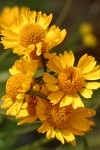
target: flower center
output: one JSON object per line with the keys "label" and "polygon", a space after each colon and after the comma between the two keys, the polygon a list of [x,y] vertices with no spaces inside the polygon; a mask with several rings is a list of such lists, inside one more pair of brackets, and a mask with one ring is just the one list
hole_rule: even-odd
{"label": "flower center", "polygon": [[73,115],[74,110],[73,109],[71,105],[69,106],[63,107],[59,107],[58,103],[57,105],[50,105],[52,106],[48,108],[48,114],[47,112],[48,117],[48,121],[50,124],[51,125],[56,128],[66,128],[70,125]]}
{"label": "flower center", "polygon": [[81,70],[73,67],[68,67],[65,69],[59,74],[58,79],[58,83],[61,89],[67,94],[72,95],[76,93],[80,90],[81,90],[81,89],[85,84],[85,79],[83,74]]}
{"label": "flower center", "polygon": [[34,115],[36,115],[36,109],[37,103],[36,96],[31,94],[32,95],[26,95],[25,100],[26,100],[28,105],[27,108],[28,113],[33,116]]}
{"label": "flower center", "polygon": [[23,89],[21,88],[21,84],[25,81],[25,75],[21,74],[16,74],[18,75],[14,75],[9,78],[6,84],[6,91],[8,96],[14,100],[19,93],[19,90]]}
{"label": "flower center", "polygon": [[43,41],[45,37],[45,32],[43,28],[37,23],[32,23],[28,24],[25,24],[27,25],[23,26],[19,33],[19,39],[20,45],[24,47],[28,47],[29,45],[36,44]]}

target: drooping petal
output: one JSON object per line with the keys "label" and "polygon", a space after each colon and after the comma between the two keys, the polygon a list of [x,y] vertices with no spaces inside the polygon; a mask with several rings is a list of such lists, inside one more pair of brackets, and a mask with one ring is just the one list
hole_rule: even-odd
{"label": "drooping petal", "polygon": [[53,93],[49,94],[48,99],[50,99],[51,103],[56,104],[60,101],[64,94],[62,91],[57,91],[55,92],[51,92]]}
{"label": "drooping petal", "polygon": [[51,136],[53,138],[55,135],[54,128],[51,126],[49,126],[49,131],[48,129],[46,136],[48,140]]}
{"label": "drooping petal", "polygon": [[63,107],[69,105],[73,102],[73,100],[72,96],[70,96],[66,95],[65,97],[64,95],[64,99],[63,97],[60,103],[60,107]]}
{"label": "drooping petal", "polygon": [[44,73],[43,80],[48,83],[57,83],[58,82],[57,79],[58,78],[56,78],[52,75],[48,73]]}
{"label": "drooping petal", "polygon": [[44,85],[51,91],[58,91],[59,90],[59,86],[57,85],[52,84],[48,83]]}
{"label": "drooping petal", "polygon": [[64,144],[64,140],[63,136],[60,131],[59,129],[55,129],[55,133],[56,137],[59,141],[61,141],[62,144]]}
{"label": "drooping petal", "polygon": [[43,133],[49,130],[49,124],[48,123],[44,123],[43,126],[42,124],[38,130],[39,133]]}
{"label": "drooping petal", "polygon": [[62,133],[64,137],[67,142],[75,140],[75,138],[73,134],[69,132],[65,129],[64,130],[63,128]]}
{"label": "drooping petal", "polygon": [[20,119],[20,118],[29,116],[29,114],[27,110],[25,109],[21,109],[23,110],[20,110],[19,114],[15,117],[18,119]]}
{"label": "drooping petal", "polygon": [[84,107],[84,105],[80,97],[76,94],[76,95],[73,96],[73,101],[72,105],[75,110],[77,107]]}
{"label": "drooping petal", "polygon": [[48,61],[47,67],[51,70],[57,73],[60,73],[61,71],[55,64],[53,61]]}
{"label": "drooping petal", "polygon": [[69,132],[75,135],[80,135],[80,136],[84,135],[84,132],[83,132],[71,127],[70,125],[67,129]]}

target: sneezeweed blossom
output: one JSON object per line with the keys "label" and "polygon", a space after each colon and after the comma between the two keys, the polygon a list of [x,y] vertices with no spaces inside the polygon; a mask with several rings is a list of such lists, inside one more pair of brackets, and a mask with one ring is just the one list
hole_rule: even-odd
{"label": "sneezeweed blossom", "polygon": [[73,108],[75,109],[78,107],[84,107],[84,105],[80,98],[79,93],[85,98],[87,98],[87,99],[92,97],[93,91],[91,90],[98,89],[100,86],[100,82],[94,82],[94,80],[96,80],[100,79],[100,70],[99,66],[96,66],[96,63],[95,58],[86,54],[81,57],[77,65],[78,66],[74,66],[74,62],[75,60],[73,52],[71,51],[68,53],[65,51],[63,55],[61,54],[60,53],[58,57],[56,54],[52,54],[50,58],[50,54],[45,54],[45,56],[47,59],[49,55],[49,60],[47,64],[47,67],[56,74],[55,77],[49,73],[44,73],[44,75],[43,79],[47,88],[51,91],[50,95],[47,97],[49,98],[51,103],[56,104],[59,102],[60,102],[60,107],[66,106],[72,104]]}
{"label": "sneezeweed blossom", "polygon": [[14,6],[14,7],[9,8],[11,7],[5,7],[0,15],[0,26],[1,30],[8,28],[18,17],[20,14],[21,13],[23,13],[29,10],[29,8],[27,7],[21,7],[19,8],[18,6]]}
{"label": "sneezeweed blossom", "polygon": [[39,133],[45,133],[46,131],[46,135],[47,139],[56,137],[63,145],[65,142],[65,141],[72,144],[74,146],[76,145],[75,136],[73,135],[77,135],[82,136],[87,132],[91,131],[91,126],[95,125],[94,124],[94,122],[89,120],[88,118],[93,116],[95,115],[95,111],[94,110],[82,107],[75,109],[70,105],[69,106],[59,107],[59,104],[53,105],[48,101],[44,100],[38,100],[37,105],[37,114],[39,118],[42,122],[42,124],[38,130]]}
{"label": "sneezeweed blossom", "polygon": [[84,45],[88,47],[93,48],[97,46],[98,45],[98,41],[94,33],[94,29],[92,25],[93,24],[88,23],[84,23],[80,25],[79,31],[82,36],[82,40]]}
{"label": "sneezeweed blossom", "polygon": [[35,50],[37,55],[39,56],[42,53],[47,51],[59,44],[63,41],[66,35],[66,30],[64,29],[60,31],[60,30],[56,25],[52,25],[50,28],[49,25],[51,22],[52,18],[52,14],[51,13],[48,17],[45,13],[33,11],[26,11],[26,13],[22,13],[20,14],[18,19],[16,19],[13,23],[7,30],[3,30],[2,33],[2,41],[1,43],[3,44],[5,49],[12,48],[14,53],[18,54],[19,55],[27,54]]}
{"label": "sneezeweed blossom", "polygon": [[92,31],[94,30],[92,24],[90,23],[85,22],[87,23],[82,23],[79,28],[79,32],[83,35],[89,34],[94,32]]}
{"label": "sneezeweed blossom", "polygon": [[29,60],[26,58],[21,58],[21,59],[16,61],[14,65],[10,70],[10,73],[13,75],[7,80],[6,87],[6,95],[3,96],[2,99],[4,102],[1,107],[4,108],[8,108],[7,111],[7,115],[11,115],[16,116],[20,109],[21,109],[25,95],[28,90],[32,88],[32,84],[34,87],[35,83],[35,80],[34,82],[33,77],[37,69],[38,65],[37,61]]}
{"label": "sneezeweed blossom", "polygon": [[95,35],[90,33],[91,34],[87,34],[83,36],[83,41],[84,45],[88,46],[86,47],[94,48],[98,45],[98,41]]}
{"label": "sneezeweed blossom", "polygon": [[[18,125],[21,125],[27,123],[32,123],[39,118],[38,117],[38,116],[36,112],[37,102],[39,97],[33,94],[26,94],[25,97],[24,101],[25,99],[25,101],[22,106],[22,107],[19,112],[17,116],[16,115],[16,119],[20,119],[22,120],[18,122]],[[46,96],[49,94],[49,90],[43,85],[41,85],[35,84],[37,85],[33,86],[32,90],[34,90],[41,93],[42,94]],[[42,97],[41,99],[43,99]]]}
{"label": "sneezeweed blossom", "polygon": [[22,119],[19,123],[18,121],[18,125],[22,125],[22,124],[34,122],[38,117],[36,113],[37,100],[35,95],[31,94],[27,95],[29,94],[25,95],[25,99],[24,97],[25,102],[23,103],[22,107],[19,112],[17,116],[16,115],[16,119]]}

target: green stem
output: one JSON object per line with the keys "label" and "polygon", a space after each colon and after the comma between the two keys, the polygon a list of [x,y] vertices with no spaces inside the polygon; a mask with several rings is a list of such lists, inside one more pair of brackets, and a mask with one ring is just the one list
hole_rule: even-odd
{"label": "green stem", "polygon": [[44,72],[47,72],[46,62],[43,54],[41,54],[41,60],[43,64]]}
{"label": "green stem", "polygon": [[41,97],[47,100],[48,100],[46,96],[39,92],[34,90],[30,90],[26,93],[29,94],[33,94],[37,96]]}

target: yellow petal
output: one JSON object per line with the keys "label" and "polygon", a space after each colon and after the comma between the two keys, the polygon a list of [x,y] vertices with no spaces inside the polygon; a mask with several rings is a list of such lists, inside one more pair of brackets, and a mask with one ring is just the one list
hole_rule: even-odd
{"label": "yellow petal", "polygon": [[[78,65],[77,67],[82,69],[82,70],[84,74],[90,71],[95,67],[96,63],[96,61],[94,61],[94,57],[90,56],[85,57],[87,58],[83,57],[85,58],[81,65]],[[90,67],[89,68],[89,66],[90,66]]]}
{"label": "yellow petal", "polygon": [[72,66],[74,65],[74,61],[75,61],[74,55],[72,51],[70,51],[69,54],[66,52],[64,52],[64,56],[66,59],[66,65],[67,67]]}
{"label": "yellow petal", "polygon": [[51,91],[58,91],[59,90],[59,86],[57,85],[52,84],[48,83],[50,84],[45,84],[46,87]]}
{"label": "yellow petal", "polygon": [[46,138],[48,139],[52,137],[52,139],[55,135],[54,128],[51,126],[49,126],[49,130],[47,131]]}
{"label": "yellow petal", "polygon": [[46,96],[48,96],[50,92],[47,87],[43,85],[41,89],[40,88],[40,93],[41,93]]}
{"label": "yellow petal", "polygon": [[84,122],[80,122],[78,119],[77,121],[73,121],[71,124],[71,128],[72,127],[80,131],[84,131],[84,132],[88,131],[89,127],[89,125],[88,125]]}
{"label": "yellow petal", "polygon": [[84,98],[91,98],[93,93],[93,91],[91,89],[83,88],[79,91]]}
{"label": "yellow petal", "polygon": [[40,91],[40,87],[37,83],[34,87],[33,85],[33,90],[38,91]]}
{"label": "yellow petal", "polygon": [[64,68],[62,66],[60,60],[58,56],[54,56],[56,57],[52,58],[52,60],[57,67],[61,70]]}
{"label": "yellow petal", "polygon": [[95,80],[100,79],[100,71],[99,67],[100,69],[99,65],[95,67],[91,70],[91,71],[84,75],[84,77],[88,80]]}
{"label": "yellow petal", "polygon": [[40,56],[41,55],[42,43],[41,41],[40,43],[36,44],[37,51],[36,52],[37,56]]}
{"label": "yellow petal", "polygon": [[66,54],[66,52],[68,56],[68,53],[65,51],[63,55],[61,54],[59,54],[59,59],[61,63],[63,68],[66,68],[67,63]]}
{"label": "yellow petal", "polygon": [[50,61],[48,61],[47,67],[51,70],[57,73],[60,73],[61,71],[55,64],[51,59]]}
{"label": "yellow petal", "polygon": [[12,98],[8,97],[8,95],[4,95],[4,97],[3,95],[1,99],[4,101],[11,101],[11,99]]}
{"label": "yellow petal", "polygon": [[89,64],[87,61],[87,65],[83,68],[82,67],[82,71],[84,74],[89,72],[95,67],[96,63],[96,61],[91,61]]}
{"label": "yellow petal", "polygon": [[37,118],[37,116],[32,116],[34,117],[28,117],[24,119],[17,123],[19,124],[16,125],[21,125],[26,123],[30,123],[34,122]]}
{"label": "yellow petal", "polygon": [[60,101],[64,94],[62,91],[58,91],[56,92],[51,92],[53,93],[49,94],[48,99],[50,99],[51,103],[56,104]]}
{"label": "yellow petal", "polygon": [[1,106],[1,108],[6,108],[10,107],[13,103],[13,101],[11,100],[8,101],[7,99]]}
{"label": "yellow petal", "polygon": [[21,93],[17,95],[16,98],[16,99],[21,100],[23,100],[25,96],[25,94],[23,93]]}
{"label": "yellow petal", "polygon": [[60,131],[58,130],[60,129],[55,129],[55,133],[56,137],[59,141],[61,141],[62,144],[64,144],[64,139]]}
{"label": "yellow petal", "polygon": [[60,107],[63,107],[69,105],[73,102],[73,98],[70,96],[67,95],[63,98],[62,99],[60,103]]}
{"label": "yellow petal", "polygon": [[73,66],[74,65],[74,61],[75,61],[74,55],[72,51],[69,52],[69,57],[67,62],[67,66]]}
{"label": "yellow petal", "polygon": [[75,138],[73,134],[64,129],[63,128],[62,133],[64,137],[67,142],[75,140]]}
{"label": "yellow petal", "polygon": [[84,135],[84,132],[78,130],[73,128],[70,126],[66,129],[69,131],[69,132],[75,135]]}
{"label": "yellow petal", "polygon": [[98,82],[87,82],[85,85],[86,88],[91,89],[96,89],[100,88],[100,83]]}
{"label": "yellow petal", "polygon": [[75,110],[77,107],[84,107],[84,105],[82,101],[78,95],[74,95],[73,97],[73,101],[72,105]]}
{"label": "yellow petal", "polygon": [[42,124],[38,130],[39,133],[44,133],[49,130],[49,124],[48,123],[44,123],[43,126]]}
{"label": "yellow petal", "polygon": [[100,79],[100,70],[99,70],[95,72],[90,72],[85,75],[84,76],[86,80],[96,80]]}
{"label": "yellow petal", "polygon": [[82,68],[84,64],[85,63],[88,56],[87,54],[84,54],[79,60],[77,67],[80,68]]}
{"label": "yellow petal", "polygon": [[27,110],[26,109],[24,110],[20,110],[19,114],[15,117],[18,119],[29,116],[29,114]]}
{"label": "yellow petal", "polygon": [[92,109],[87,109],[89,108],[85,109],[87,108],[80,108],[76,109],[76,110],[75,114],[77,118],[78,114],[82,119],[83,117],[85,118],[88,117],[86,118],[90,117],[93,117],[96,113],[96,111]]}
{"label": "yellow petal", "polygon": [[43,80],[48,83],[58,83],[57,78],[56,79],[53,75],[46,73],[44,73]]}

